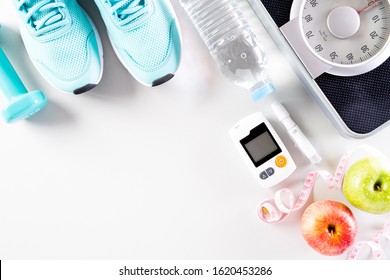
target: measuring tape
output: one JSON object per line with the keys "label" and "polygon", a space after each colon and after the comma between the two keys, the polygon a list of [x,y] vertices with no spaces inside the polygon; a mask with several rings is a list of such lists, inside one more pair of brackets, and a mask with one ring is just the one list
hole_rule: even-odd
{"label": "measuring tape", "polygon": [[[296,201],[293,193],[290,189],[284,188],[276,192],[274,198],[262,201],[258,207],[257,213],[261,220],[269,224],[278,223],[287,218],[291,213],[300,209],[305,205],[318,178],[322,178],[325,183],[330,190],[341,190],[344,176],[346,172],[347,165],[350,160],[352,155],[358,150],[366,150],[369,154],[383,157],[383,154],[371,146],[363,145],[349,150],[345,152],[339,162],[334,175],[325,170],[312,171],[307,175],[302,189]],[[369,246],[375,259],[384,259],[384,252],[379,243],[382,236],[390,240],[390,221],[384,225],[384,226],[374,237],[371,241],[361,241],[352,246],[348,254],[347,259],[356,259],[358,255],[361,251],[364,245]],[[288,199],[285,203],[282,201],[282,197],[286,197]]]}
{"label": "measuring tape", "polygon": [[347,257],[348,260],[353,260],[357,259],[358,255],[361,251],[364,245],[368,246],[370,249],[375,259],[384,259],[385,257],[384,251],[382,247],[380,246],[379,242],[382,237],[388,239],[386,240],[390,240],[390,222],[387,222],[380,231],[377,232],[374,236],[372,240],[368,241],[360,241],[353,245],[348,254]]}

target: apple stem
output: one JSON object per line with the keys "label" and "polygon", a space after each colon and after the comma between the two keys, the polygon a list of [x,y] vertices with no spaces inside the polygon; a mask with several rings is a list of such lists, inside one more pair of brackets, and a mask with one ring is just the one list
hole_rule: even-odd
{"label": "apple stem", "polygon": [[328,227],[328,231],[332,237],[333,236],[334,236],[336,229],[337,228],[333,225],[329,225]]}
{"label": "apple stem", "polygon": [[382,190],[381,184],[382,185],[380,181],[377,181],[374,186],[374,190],[377,191],[381,192]]}

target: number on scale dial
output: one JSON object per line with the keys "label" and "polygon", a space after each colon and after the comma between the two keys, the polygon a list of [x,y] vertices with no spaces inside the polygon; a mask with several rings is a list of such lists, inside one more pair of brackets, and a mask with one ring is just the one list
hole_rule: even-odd
{"label": "number on scale dial", "polygon": [[389,45],[390,21],[390,13],[389,0],[304,0],[301,4],[299,11],[300,23],[300,29],[305,42],[309,48],[320,60],[332,66],[330,73],[338,75],[354,75],[368,72],[383,63],[390,56]]}

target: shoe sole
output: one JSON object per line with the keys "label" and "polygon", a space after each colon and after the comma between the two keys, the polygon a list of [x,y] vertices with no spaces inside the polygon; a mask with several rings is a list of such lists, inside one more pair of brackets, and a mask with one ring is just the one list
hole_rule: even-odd
{"label": "shoe sole", "polygon": [[[111,38],[110,34],[107,29],[107,31],[108,37],[111,45],[117,57],[122,64],[133,77],[141,84],[148,87],[155,87],[161,85],[170,80],[173,78],[175,73],[169,73],[164,76],[153,81],[152,84],[148,84],[138,79],[126,65],[125,61],[123,60],[113,42]],[[169,3],[170,9],[174,10],[174,14],[173,18],[176,24],[176,26],[178,30],[179,38],[180,42],[182,42],[182,35],[181,30],[178,19],[176,13],[176,12],[171,3]],[[179,61],[181,61],[181,51]]]}
{"label": "shoe sole", "polygon": [[76,96],[77,95],[84,93],[91,90],[97,86],[100,82],[102,78],[103,74],[104,66],[104,54],[102,41],[97,28],[94,22],[93,21],[83,8],[80,5],[81,10],[83,11],[91,25],[95,34],[95,37],[97,42],[99,55],[101,66],[100,74],[96,83],[92,83],[88,84],[83,87],[74,90],[73,92]]}
{"label": "shoe sole", "polygon": [[174,74],[169,74],[165,75],[165,76],[154,81],[153,80],[152,87],[155,87],[165,83],[166,82],[170,80],[174,77]]}

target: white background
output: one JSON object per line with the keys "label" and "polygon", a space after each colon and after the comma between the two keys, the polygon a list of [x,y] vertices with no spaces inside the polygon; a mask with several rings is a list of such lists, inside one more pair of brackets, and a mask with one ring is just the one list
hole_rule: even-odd
{"label": "white background", "polygon": [[[344,259],[345,255],[330,258],[319,255],[307,245],[301,235],[299,223],[302,211],[293,213],[285,222],[277,225],[265,225],[256,215],[257,204],[263,199],[272,197],[275,191],[287,185],[298,195],[307,172],[323,167],[333,173],[340,157],[348,148],[364,143],[373,145],[390,157],[389,139],[390,129],[384,129],[369,138],[357,140],[342,137],[307,93],[285,59],[254,17],[244,1],[240,1],[266,50],[269,61],[269,75],[276,87],[275,93],[260,102],[254,103],[245,89],[240,88],[223,78],[177,0],[173,1],[182,28],[183,42],[182,64],[174,79],[158,88],[147,88],[136,82],[120,63],[109,44],[106,32],[98,11],[93,1],[84,1],[83,5],[97,25],[104,44],[105,73],[99,86],[90,92],[79,96],[67,95],[52,88],[35,70],[28,57],[18,31],[15,12],[9,0],[0,2],[0,43],[28,88],[44,90],[50,102],[44,110],[29,120],[10,125],[0,123],[0,259],[7,259]],[[266,115],[288,147],[299,167],[295,174],[281,185],[267,190],[261,189],[239,156],[227,132],[235,122],[256,111],[261,111]],[[319,166],[311,166],[295,147],[270,110],[269,104],[277,99],[284,105],[324,158]],[[352,208],[359,223],[358,240],[369,239],[389,219],[389,215],[374,216]],[[340,191],[328,191],[320,181],[309,200],[336,199],[349,205]],[[390,247],[387,242],[386,252],[390,255]]]}

